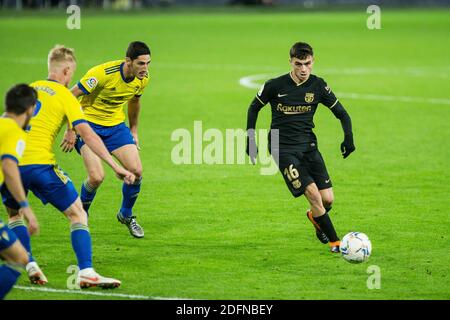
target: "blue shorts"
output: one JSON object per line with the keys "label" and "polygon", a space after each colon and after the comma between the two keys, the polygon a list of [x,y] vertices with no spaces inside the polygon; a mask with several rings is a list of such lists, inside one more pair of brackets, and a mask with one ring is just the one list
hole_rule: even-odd
{"label": "blue shorts", "polygon": [[[108,151],[111,153],[115,150],[125,145],[132,144],[136,144],[130,130],[124,122],[114,126],[104,126],[100,125],[90,122],[88,122],[96,134],[101,138],[105,145]],[[85,144],[81,137],[77,135],[77,140],[75,144],[75,147],[78,153],[80,153],[81,147]]]}
{"label": "blue shorts", "polygon": [[[71,206],[79,196],[71,180],[61,169],[58,165],[26,165],[19,167],[22,183],[27,194],[30,189],[44,204],[50,203],[61,212],[63,212]],[[2,199],[5,206],[16,210],[20,208],[19,204],[15,200],[7,189],[5,184],[3,184],[0,190],[2,195]]]}
{"label": "blue shorts", "polygon": [[0,219],[0,251],[4,250],[8,248],[13,245],[17,238],[14,232],[10,229],[9,228],[7,224],[5,223]]}

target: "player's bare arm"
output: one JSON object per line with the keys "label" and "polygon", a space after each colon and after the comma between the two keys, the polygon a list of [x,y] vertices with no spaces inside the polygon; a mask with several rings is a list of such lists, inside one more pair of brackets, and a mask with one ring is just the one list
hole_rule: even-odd
{"label": "player's bare arm", "polygon": [[128,110],[129,126],[137,147],[139,151],[140,149],[138,137],[138,120],[141,106],[140,103],[140,97],[134,96],[128,103]]}
{"label": "player's bare arm", "polygon": [[[68,152],[72,152],[75,146],[76,138],[76,133],[67,122],[67,127],[60,145],[62,151],[66,153]],[[73,95],[77,98],[83,95],[84,95],[83,91],[76,85],[72,87],[71,91]]]}
{"label": "player's bare arm", "polygon": [[77,98],[85,94],[84,93],[77,85],[74,85],[71,90],[72,94]]}
{"label": "player's bare arm", "polygon": [[104,145],[102,141],[98,136],[87,123],[83,122],[76,125],[75,129],[80,136],[94,153],[98,156],[110,166],[115,172],[119,178],[124,180],[125,183],[130,184],[134,183],[135,177],[132,173],[118,165],[114,160]]}

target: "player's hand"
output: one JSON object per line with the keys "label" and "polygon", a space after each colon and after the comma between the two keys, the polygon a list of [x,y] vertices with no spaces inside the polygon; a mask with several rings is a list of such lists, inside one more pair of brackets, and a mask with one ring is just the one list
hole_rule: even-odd
{"label": "player's hand", "polygon": [[246,152],[248,156],[249,156],[252,163],[254,165],[256,164],[256,160],[258,152],[258,150],[254,136],[247,136]]}
{"label": "player's hand", "polygon": [[353,135],[351,134],[347,135],[345,135],[344,142],[341,143],[341,152],[343,156],[344,159],[348,157],[354,150],[355,152],[355,148],[353,140]]}
{"label": "player's hand", "polygon": [[33,212],[30,206],[25,208],[21,208],[20,210],[23,215],[28,223],[28,231],[30,235],[37,234],[39,234],[40,228],[39,224],[36,217]]}
{"label": "player's hand", "polygon": [[117,177],[122,180],[127,184],[129,185],[134,183],[136,178],[135,175],[127,170],[120,166],[116,166],[114,170],[116,174]]}
{"label": "player's hand", "polygon": [[135,132],[132,131],[131,133],[136,144],[137,149],[140,151],[141,149],[139,143],[138,134],[139,133]]}
{"label": "player's hand", "polygon": [[70,129],[66,130],[62,141],[60,145],[61,148],[63,152],[71,152],[74,148],[76,140],[76,134],[74,130]]}

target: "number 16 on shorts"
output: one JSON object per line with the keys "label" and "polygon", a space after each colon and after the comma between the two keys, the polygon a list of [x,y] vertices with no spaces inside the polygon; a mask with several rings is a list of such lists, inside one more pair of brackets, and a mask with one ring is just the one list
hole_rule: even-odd
{"label": "number 16 on shorts", "polygon": [[288,179],[292,184],[295,189],[299,189],[301,187],[301,183],[299,179],[299,173],[297,169],[293,167],[293,164],[290,164],[289,167],[285,168],[283,173]]}

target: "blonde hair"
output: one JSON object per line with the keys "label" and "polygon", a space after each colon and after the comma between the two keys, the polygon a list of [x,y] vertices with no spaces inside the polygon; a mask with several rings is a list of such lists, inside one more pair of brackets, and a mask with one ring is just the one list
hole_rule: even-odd
{"label": "blonde hair", "polygon": [[76,63],[76,59],[74,53],[74,49],[65,47],[66,46],[60,45],[55,45],[50,51],[48,55],[48,68],[51,69],[56,66],[66,62],[69,62]]}

